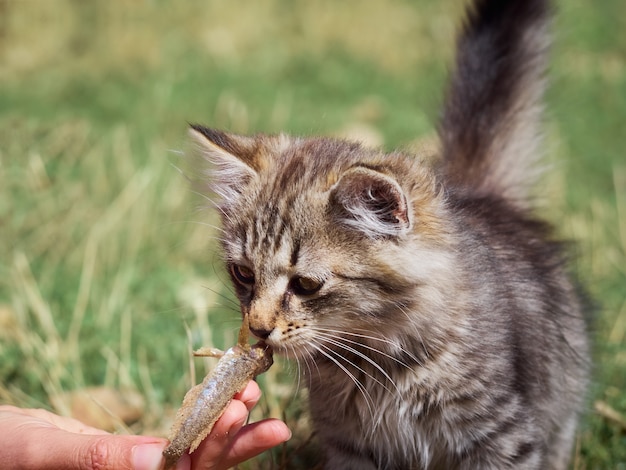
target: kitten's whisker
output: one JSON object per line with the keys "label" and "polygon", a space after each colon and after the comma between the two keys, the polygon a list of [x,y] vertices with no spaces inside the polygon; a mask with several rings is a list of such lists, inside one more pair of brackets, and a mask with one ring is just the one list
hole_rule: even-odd
{"label": "kitten's whisker", "polygon": [[[314,367],[318,376],[320,376],[321,373],[320,372],[318,364],[315,357],[312,352],[307,350],[306,352],[310,359],[310,362]],[[309,372],[310,373],[311,373],[310,369]]]}
{"label": "kitten's whisker", "polygon": [[[421,335],[419,331],[416,328],[415,332],[418,337],[421,344],[423,350],[427,358],[431,357]],[[407,318],[409,321],[410,324],[411,322],[411,317],[409,313],[405,310],[405,307],[396,302],[395,305]]]}
{"label": "kitten's whisker", "polygon": [[[386,352],[361,342],[345,338],[341,335],[350,333],[329,329],[323,328],[325,329],[315,328],[316,331],[321,332],[329,332],[338,334],[342,341],[352,344],[360,346],[368,350],[376,353],[392,360],[398,364],[410,370],[412,370],[411,366],[398,358]],[[410,354],[403,349],[401,349],[403,353]],[[364,335],[359,335],[351,334],[357,336],[362,336]]]}
{"label": "kitten's whisker", "polygon": [[[387,344],[407,355],[411,360],[418,364],[422,365],[424,362],[409,351],[402,347],[398,344],[385,338],[346,331],[324,328],[324,331],[345,335],[377,341]],[[392,355],[388,355],[377,349],[372,347],[372,351],[377,351],[396,361],[400,364],[410,369],[410,366]],[[360,342],[355,342],[365,347],[371,348],[370,347]]]}
{"label": "kitten's whisker", "polygon": [[[236,314],[240,314],[240,313],[239,309],[233,308],[233,306],[220,302],[213,302],[209,308],[209,312],[216,310],[217,308],[221,308],[229,313]],[[235,320],[229,318],[228,321],[231,321],[238,320],[238,318],[233,319]]]}
{"label": "kitten's whisker", "polygon": [[320,375],[319,366],[318,368],[317,362],[316,362],[312,352],[308,350],[305,350],[305,354],[309,357],[304,359],[307,366],[307,372],[310,377],[312,375],[312,371],[310,365],[311,364],[315,365],[314,366],[318,376]]}
{"label": "kitten's whisker", "polygon": [[[183,219],[183,220],[169,222],[170,225],[189,224],[205,226],[223,233],[227,234],[225,230],[220,227],[216,225],[211,224],[207,222],[203,222],[198,220],[187,220]],[[217,237],[212,237],[210,238],[220,241],[224,241],[224,239]]]}
{"label": "kitten's whisker", "polygon": [[[307,349],[301,349],[300,352],[304,352],[307,357],[300,357],[296,352],[296,346],[290,344],[289,348],[290,348],[295,359],[298,367],[298,380],[297,384],[296,393],[298,392],[301,383],[302,377],[311,377],[312,374],[311,363],[315,366],[319,377],[319,370],[316,363],[312,353]],[[306,372],[303,371],[300,361],[303,361],[306,368]]]}
{"label": "kitten's whisker", "polygon": [[221,215],[222,216],[231,223],[233,222],[233,221],[229,214],[217,202],[212,199],[207,195],[198,191],[192,190],[191,189],[191,193],[199,196],[209,202],[210,205],[218,211]]}
{"label": "kitten's whisker", "polygon": [[288,346],[295,358],[296,365],[297,369],[297,380],[294,395],[295,397],[298,393],[300,388],[302,373],[300,361],[296,355],[295,357],[295,348],[293,345],[289,345],[291,346]]}
{"label": "kitten's whisker", "polygon": [[199,196],[203,199],[204,199],[211,204],[210,205],[219,210],[219,204],[207,195],[201,192],[194,190],[190,190],[191,193],[197,196]]}
{"label": "kitten's whisker", "polygon": [[313,339],[312,343],[318,352],[329,359],[347,375],[353,382],[364,398],[372,418],[375,416],[373,408],[374,402],[366,387],[343,365],[336,359],[332,356],[335,355],[340,359],[347,360],[340,356],[336,355],[336,353],[323,344]]}
{"label": "kitten's whisker", "polygon": [[[401,393],[395,382],[383,368],[371,358],[354,348],[343,343],[337,339],[337,337],[324,333],[318,330],[318,335],[324,338],[327,342],[343,349],[360,357],[369,363],[382,373],[385,378],[393,385],[399,395],[402,394]],[[352,363],[356,367],[386,390],[391,392],[391,390],[381,381],[368,372]],[[345,357],[344,360],[348,361]],[[376,352],[380,351],[374,350]]]}
{"label": "kitten's whisker", "polygon": [[240,303],[227,296],[223,294],[217,290],[206,285],[202,285],[203,288],[209,291],[226,301],[231,305],[227,307],[225,304],[220,304],[223,306],[229,308],[235,307],[234,311],[239,312],[240,310]]}
{"label": "kitten's whisker", "polygon": [[[210,228],[210,229],[218,231],[226,235],[227,233],[224,229],[219,226],[205,222],[193,220],[184,220],[179,223],[185,223],[203,226]],[[218,237],[211,237],[211,239],[213,239],[217,240],[221,242],[225,241],[225,239]]]}

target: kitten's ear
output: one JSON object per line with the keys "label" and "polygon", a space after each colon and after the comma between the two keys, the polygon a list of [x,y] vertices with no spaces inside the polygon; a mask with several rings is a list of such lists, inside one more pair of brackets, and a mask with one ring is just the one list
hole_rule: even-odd
{"label": "kitten's ear", "polygon": [[238,197],[244,187],[256,174],[258,163],[256,159],[258,153],[256,139],[252,137],[236,135],[195,125],[191,125],[189,130],[190,136],[196,147],[193,160],[194,173],[199,174],[202,179],[199,183],[201,191],[209,190],[217,195],[220,199],[219,203],[228,205]]}
{"label": "kitten's ear", "polygon": [[411,226],[408,201],[404,192],[398,183],[393,178],[373,169],[362,167],[355,167],[345,172],[331,190],[331,203],[333,211],[337,214],[340,222],[362,232],[370,238],[376,238],[392,236],[399,236],[407,232]]}

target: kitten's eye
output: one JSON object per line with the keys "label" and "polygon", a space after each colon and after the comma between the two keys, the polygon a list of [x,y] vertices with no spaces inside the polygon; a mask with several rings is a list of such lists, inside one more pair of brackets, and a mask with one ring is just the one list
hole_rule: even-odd
{"label": "kitten's eye", "polygon": [[254,284],[255,280],[254,272],[249,268],[245,266],[233,264],[230,269],[232,275],[238,283],[248,286]]}
{"label": "kitten's eye", "polygon": [[304,277],[296,277],[291,280],[291,286],[294,292],[298,295],[310,295],[314,294],[320,290],[323,285],[323,282],[315,279]]}

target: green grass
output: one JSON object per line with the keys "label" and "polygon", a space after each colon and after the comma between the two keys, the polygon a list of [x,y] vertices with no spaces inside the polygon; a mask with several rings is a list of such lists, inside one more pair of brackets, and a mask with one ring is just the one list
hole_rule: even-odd
{"label": "green grass", "polygon": [[[461,7],[457,1],[322,2],[142,2],[53,0],[46,2],[0,1],[0,396],[0,402],[68,411],[63,392],[97,384],[139,392],[145,399],[145,416],[129,430],[163,434],[192,377],[188,354],[190,346],[233,344],[239,321],[209,225],[217,222],[210,212],[196,209],[203,202],[189,190],[176,168],[185,142],[187,121],[243,132],[289,132],[299,134],[341,134],[359,126],[391,148],[432,136]],[[552,169],[546,180],[547,209],[565,237],[578,241],[575,269],[599,305],[593,328],[596,366],[588,411],[581,427],[575,469],[626,468],[626,431],[593,409],[598,400],[626,415],[626,162],[623,133],[626,116],[626,39],[620,21],[626,13],[622,0],[560,2],[545,128]],[[307,421],[293,396],[294,367],[282,362],[261,379],[266,396],[256,415],[285,416],[296,432],[295,447],[308,437]],[[197,360],[197,375],[205,374],[207,365]],[[248,468],[269,467],[268,460],[260,460]]]}

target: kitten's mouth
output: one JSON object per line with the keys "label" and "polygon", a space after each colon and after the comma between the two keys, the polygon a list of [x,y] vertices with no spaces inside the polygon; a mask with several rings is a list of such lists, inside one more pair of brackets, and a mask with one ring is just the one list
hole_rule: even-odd
{"label": "kitten's mouth", "polygon": [[253,325],[249,327],[250,331],[254,337],[263,341],[275,349],[283,349],[292,343],[297,344],[299,348],[301,342],[298,337],[299,336],[296,332],[297,328],[293,327],[293,323],[283,329],[276,327],[270,330],[254,328]]}
{"label": "kitten's mouth", "polygon": [[254,336],[264,342],[273,349],[273,353],[290,359],[300,359],[311,354],[311,348],[304,340],[292,337],[284,338],[277,330],[273,330],[271,334],[261,337],[255,334]]}

